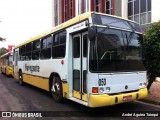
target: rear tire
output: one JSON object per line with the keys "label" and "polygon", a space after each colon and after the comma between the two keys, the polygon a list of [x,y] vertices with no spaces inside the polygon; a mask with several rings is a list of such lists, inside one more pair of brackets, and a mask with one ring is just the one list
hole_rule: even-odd
{"label": "rear tire", "polygon": [[24,84],[23,79],[23,75],[21,71],[19,73],[19,83],[22,87]]}
{"label": "rear tire", "polygon": [[53,98],[56,102],[62,102],[63,100],[63,95],[62,88],[62,84],[61,80],[57,77],[54,77],[51,85],[51,91]]}

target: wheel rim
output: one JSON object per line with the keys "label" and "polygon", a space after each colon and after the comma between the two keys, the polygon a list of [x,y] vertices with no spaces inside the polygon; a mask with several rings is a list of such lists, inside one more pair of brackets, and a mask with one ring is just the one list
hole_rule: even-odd
{"label": "wheel rim", "polygon": [[22,76],[20,74],[19,79],[21,85],[22,82]]}
{"label": "wheel rim", "polygon": [[54,96],[58,97],[60,94],[60,85],[58,83],[54,83],[56,84],[53,84],[51,90]]}

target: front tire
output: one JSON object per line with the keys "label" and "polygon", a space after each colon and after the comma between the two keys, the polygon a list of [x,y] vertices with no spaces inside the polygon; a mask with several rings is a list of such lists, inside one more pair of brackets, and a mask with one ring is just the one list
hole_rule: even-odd
{"label": "front tire", "polygon": [[63,101],[63,97],[62,86],[61,80],[57,77],[54,77],[52,83],[51,87],[51,91],[53,98],[56,102],[62,102]]}

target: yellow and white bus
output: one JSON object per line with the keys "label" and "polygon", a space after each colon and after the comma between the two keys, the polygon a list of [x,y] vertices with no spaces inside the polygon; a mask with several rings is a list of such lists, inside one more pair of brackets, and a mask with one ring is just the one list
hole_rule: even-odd
{"label": "yellow and white bus", "polygon": [[6,75],[11,76],[13,71],[12,67],[13,63],[13,57],[12,52],[9,52],[5,54],[0,57],[0,67],[1,73]]}
{"label": "yellow and white bus", "polygon": [[33,38],[17,46],[14,50],[14,75],[19,81],[21,85],[25,82],[45,90],[51,92],[55,101],[60,102],[64,98],[66,98],[89,107],[98,107],[112,105],[140,99],[146,97],[148,93],[146,86],[146,72],[143,65],[141,53],[142,33],[140,27],[137,23],[128,20],[113,16],[94,12],[88,12],[72,19],[58,26],[47,32]]}

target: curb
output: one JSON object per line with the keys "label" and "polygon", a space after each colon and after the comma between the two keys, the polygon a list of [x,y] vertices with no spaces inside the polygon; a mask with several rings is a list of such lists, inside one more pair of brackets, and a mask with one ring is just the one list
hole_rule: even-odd
{"label": "curb", "polygon": [[158,105],[160,105],[160,102],[149,98],[146,98],[138,100],[140,101],[153,104]]}

